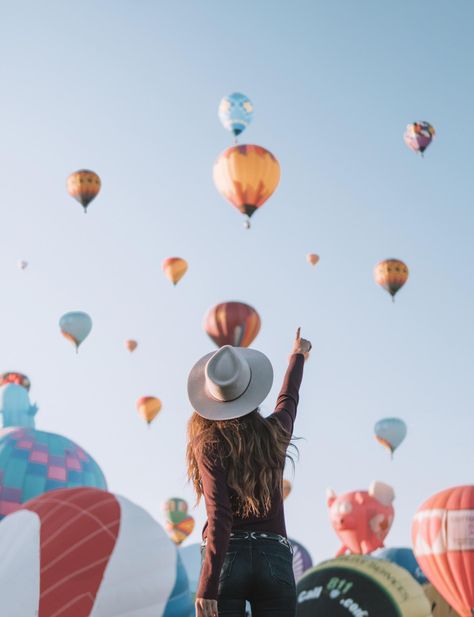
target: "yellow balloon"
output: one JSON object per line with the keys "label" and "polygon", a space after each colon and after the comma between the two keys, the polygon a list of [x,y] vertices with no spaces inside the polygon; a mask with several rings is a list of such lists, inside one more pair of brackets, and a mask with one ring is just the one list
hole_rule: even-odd
{"label": "yellow balloon", "polygon": [[188,267],[188,263],[184,259],[177,257],[171,257],[164,260],[162,264],[162,269],[169,280],[175,285],[180,281],[187,271]]}
{"label": "yellow balloon", "polygon": [[162,406],[160,399],[150,396],[145,396],[138,399],[136,404],[138,413],[145,419],[149,426],[151,423],[161,410]]}

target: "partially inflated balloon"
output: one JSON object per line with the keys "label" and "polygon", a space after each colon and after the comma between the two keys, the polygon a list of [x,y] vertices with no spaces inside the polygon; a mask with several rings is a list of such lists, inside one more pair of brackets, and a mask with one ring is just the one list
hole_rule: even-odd
{"label": "partially inflated balloon", "polygon": [[474,485],[466,485],[448,489],[434,495],[419,508],[414,518],[412,528],[412,539],[415,556],[424,573],[437,590],[461,617],[473,617],[474,608]]}
{"label": "partially inflated balloon", "polygon": [[186,272],[188,268],[188,263],[184,259],[177,257],[171,257],[166,259],[162,263],[162,269],[169,280],[175,285],[179,282]]}
{"label": "partially inflated balloon", "polygon": [[291,492],[292,488],[292,484],[289,480],[285,479],[283,479],[283,499],[286,499],[289,495]]}
{"label": "partially inflated balloon", "polygon": [[409,274],[408,268],[403,261],[396,259],[388,259],[382,261],[377,264],[374,270],[374,276],[376,283],[382,287],[391,295],[393,300],[394,300],[395,295],[407,281]]}
{"label": "partially inflated balloon", "polygon": [[261,207],[276,189],[280,178],[280,167],[276,158],[266,149],[256,145],[242,145],[229,148],[221,154],[214,165],[213,176],[217,190],[235,207],[244,215],[251,217],[257,209]]}
{"label": "partially inflated balloon", "polygon": [[404,140],[407,146],[413,151],[420,154],[422,156],[427,147],[430,145],[435,135],[435,129],[431,124],[425,121],[420,121],[408,125],[404,134]]}
{"label": "partially inflated balloon", "polygon": [[64,337],[71,341],[75,346],[77,351],[82,342],[87,338],[92,328],[92,319],[87,313],[79,311],[75,311],[64,314],[61,318],[59,323],[61,331]]}
{"label": "partially inflated balloon", "polygon": [[253,106],[250,100],[246,95],[236,92],[224,97],[221,101],[219,105],[218,115],[221,122],[225,128],[237,136],[244,131],[250,123],[253,115]]}
{"label": "partially inflated balloon", "polygon": [[204,320],[204,329],[217,346],[230,345],[238,347],[248,347],[253,341],[259,332],[261,324],[260,318],[256,310],[252,307],[244,303],[238,302],[226,302],[213,306],[207,313]]}
{"label": "partially inflated balloon", "polygon": [[130,339],[125,341],[125,345],[128,351],[131,352],[132,352],[137,348],[138,344],[136,340]]}
{"label": "partially inflated balloon", "polygon": [[319,262],[320,258],[317,254],[311,253],[310,252],[307,256],[307,262],[313,266],[314,266]]}
{"label": "partially inflated balloon", "polygon": [[375,425],[374,430],[377,441],[390,450],[392,455],[405,438],[407,433],[407,427],[404,421],[398,418],[385,418],[378,421]]}
{"label": "partially inflated balloon", "polygon": [[100,190],[101,186],[101,181],[98,175],[94,171],[83,169],[75,172],[70,175],[67,180],[67,187],[68,193],[80,203],[83,207],[86,213],[87,208],[91,201],[96,197]]}
{"label": "partially inflated balloon", "polygon": [[138,399],[136,403],[137,411],[147,423],[149,425],[151,423],[161,410],[162,404],[159,398],[151,396],[145,396]]}

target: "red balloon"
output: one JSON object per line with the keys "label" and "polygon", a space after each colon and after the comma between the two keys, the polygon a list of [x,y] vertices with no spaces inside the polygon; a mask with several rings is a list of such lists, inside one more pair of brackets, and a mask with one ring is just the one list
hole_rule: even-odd
{"label": "red balloon", "polygon": [[461,617],[472,617],[474,613],[474,484],[451,488],[436,494],[426,501],[418,510],[414,518],[412,528],[412,538],[415,556],[424,573],[436,589]]}
{"label": "red balloon", "polygon": [[253,341],[259,332],[261,324],[260,318],[256,310],[252,307],[244,303],[238,302],[225,302],[214,306],[209,310],[204,319],[204,329],[217,346],[230,345],[238,347],[248,347]]}

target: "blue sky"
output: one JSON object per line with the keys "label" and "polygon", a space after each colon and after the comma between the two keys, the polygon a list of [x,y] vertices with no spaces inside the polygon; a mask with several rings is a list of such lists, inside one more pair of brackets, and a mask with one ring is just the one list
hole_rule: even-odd
{"label": "blue sky", "polygon": [[[255,305],[264,325],[254,345],[269,355],[275,367],[275,387],[262,409],[271,412],[297,325],[313,343],[314,353],[306,368],[296,432],[302,438],[292,494],[287,502],[287,532],[309,548],[316,561],[333,555],[339,544],[326,516],[325,489],[330,485],[338,492],[366,488],[374,478],[394,485],[396,517],[387,545],[409,545],[411,519],[417,507],[433,493],[453,485],[472,482],[474,304],[473,189],[472,159],[474,91],[472,76],[474,7],[469,0],[384,3],[374,1],[222,2],[107,1],[1,3],[0,38],[0,173],[3,233],[0,248],[2,287],[1,370],[21,370],[32,379],[32,397],[40,406],[36,426],[74,438],[96,458],[108,478],[110,489],[140,503],[161,521],[160,503],[173,494],[193,499],[184,474],[185,425],[191,411],[186,396],[186,374],[196,359],[213,348],[201,327],[203,314],[212,303],[233,299]],[[220,97],[235,90],[245,92],[255,104],[255,119],[241,141],[265,146],[279,158],[282,170],[281,186],[244,231],[240,214],[221,198],[212,184],[212,162],[233,140],[216,119]],[[372,267],[381,259],[394,256],[406,261],[412,275],[394,304],[373,282]],[[87,214],[65,192],[65,178],[83,166],[98,172],[104,187]],[[393,462],[372,436],[375,420],[392,414],[406,419],[409,433]],[[58,332],[58,318],[67,310],[87,310],[95,325],[78,356]],[[428,120],[438,134],[423,161],[405,147],[402,137],[407,122]],[[148,393],[163,399],[163,411],[149,431],[137,417],[134,400]],[[161,273],[161,259],[175,254],[187,258],[191,268],[175,289]],[[137,338],[141,346],[130,356],[122,346],[126,338]],[[318,252],[322,260],[315,270],[305,263],[305,254]],[[195,513],[198,525],[190,541],[198,541],[204,514],[202,506]],[[28,259],[31,265],[23,273],[16,268],[17,259]]]}

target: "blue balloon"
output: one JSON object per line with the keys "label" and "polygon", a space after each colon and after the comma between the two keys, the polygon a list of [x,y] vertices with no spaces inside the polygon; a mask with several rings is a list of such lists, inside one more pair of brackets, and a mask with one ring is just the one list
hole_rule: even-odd
{"label": "blue balloon", "polygon": [[396,450],[406,437],[407,431],[407,427],[404,421],[398,418],[385,418],[378,421],[375,425],[374,430],[376,438],[379,442],[390,450],[392,454]]}
{"label": "blue balloon", "polygon": [[423,573],[417,561],[413,552],[410,548],[386,548],[377,552],[375,557],[389,561],[398,565],[408,571],[415,579],[419,584],[423,585],[429,582]]}
{"label": "blue balloon", "polygon": [[250,123],[253,115],[253,104],[246,95],[236,92],[224,97],[221,101],[219,106],[218,115],[221,122],[226,129],[230,131],[236,136],[243,132]]}
{"label": "blue balloon", "polygon": [[177,571],[175,584],[165,609],[163,617],[191,617],[194,613],[194,604],[189,585],[188,577],[179,552],[177,554]]}

